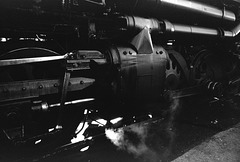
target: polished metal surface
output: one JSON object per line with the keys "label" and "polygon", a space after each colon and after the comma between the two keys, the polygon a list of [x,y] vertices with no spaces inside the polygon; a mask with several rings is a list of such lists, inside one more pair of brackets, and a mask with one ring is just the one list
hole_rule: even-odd
{"label": "polished metal surface", "polygon": [[[196,34],[213,36],[230,37],[235,37],[239,34],[240,30],[240,24],[238,24],[232,29],[227,30],[225,29],[217,29],[198,26],[194,26],[185,24],[181,24],[173,23],[167,20],[165,20],[149,19],[140,17],[132,16],[123,16],[125,17],[120,17],[121,19],[125,19],[126,23],[126,27],[131,29],[132,28],[140,30],[141,30],[148,27],[149,31],[154,31],[165,32],[163,31],[170,32],[175,32],[192,34]],[[164,25],[161,24],[163,23]]]}
{"label": "polished metal surface", "polygon": [[224,20],[235,21],[236,19],[236,17],[234,13],[230,11],[228,11],[224,9],[219,9],[216,7],[201,3],[191,0],[160,0],[161,4],[164,5],[174,7],[185,10],[187,10],[214,17],[224,19]]}
{"label": "polished metal surface", "polygon": [[231,30],[229,31],[224,31],[224,36],[229,37],[233,37],[237,36],[240,32],[240,24],[239,24]]}
{"label": "polished metal surface", "polygon": [[145,18],[134,16],[123,16],[125,17],[121,16],[123,17],[119,17],[126,20],[126,24],[128,28],[143,29],[145,27],[149,28],[152,31],[156,30],[160,30],[160,28],[159,21],[155,19],[151,19]]}
{"label": "polished metal surface", "polygon": [[[210,28],[201,27],[197,26],[192,26],[188,25],[176,24],[170,22],[166,20],[164,20],[165,27],[167,32],[175,32],[186,33],[193,34],[210,35],[214,36],[231,37],[235,37],[239,34],[240,30],[240,24],[236,25],[236,27],[235,27],[231,30],[222,30]],[[221,32],[223,31],[223,33]]]}
{"label": "polished metal surface", "polygon": [[41,62],[50,61],[61,60],[66,59],[67,55],[62,55],[64,56],[55,56],[43,57],[27,58],[12,59],[0,60],[0,66],[18,65],[22,64],[33,63]]}
{"label": "polished metal surface", "polygon": [[219,33],[217,29],[213,29],[200,27],[194,26],[185,25],[175,24],[169,24],[169,21],[167,24],[170,26],[166,26],[166,30],[172,32],[176,32],[185,33],[194,34],[211,35],[215,36],[219,35]]}
{"label": "polished metal surface", "polygon": [[[161,10],[166,7],[169,7],[170,11],[172,9],[177,9],[185,11],[188,11],[200,14],[200,15],[204,15],[228,21],[236,21],[236,16],[234,12],[227,10],[224,8],[222,9],[215,6],[209,5],[205,3],[201,3],[196,1],[190,0],[140,0],[130,1],[116,0],[112,3],[118,5],[124,10],[126,10],[132,13],[137,13],[141,14],[145,11],[146,13],[150,13],[154,11],[156,13],[161,13]],[[111,4],[110,0],[105,2],[110,4]],[[147,11],[146,8],[151,8]]]}

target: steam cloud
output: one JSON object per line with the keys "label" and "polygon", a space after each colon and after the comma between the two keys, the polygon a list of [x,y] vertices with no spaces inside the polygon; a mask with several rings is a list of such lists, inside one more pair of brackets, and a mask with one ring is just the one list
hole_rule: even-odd
{"label": "steam cloud", "polygon": [[148,133],[148,125],[140,124],[134,124],[124,128],[120,128],[116,130],[110,129],[106,129],[105,131],[107,138],[109,138],[115,146],[116,145],[119,149],[123,150],[127,150],[126,151],[132,154],[136,157],[140,157],[140,156],[144,158],[144,161],[152,161],[150,162],[157,161],[152,159],[157,159],[157,157],[156,153],[147,146],[146,141]]}
{"label": "steam cloud", "polygon": [[176,113],[179,107],[179,99],[172,99],[172,96],[170,96],[171,100],[171,103],[169,111],[169,116],[168,121],[164,124],[163,128],[159,126],[153,126],[152,128],[150,124],[142,123],[133,124],[129,126],[117,129],[106,129],[105,132],[107,138],[111,140],[111,142],[115,145],[121,150],[125,150],[136,157],[140,157],[146,162],[157,162],[166,160],[170,154],[172,150],[172,146],[174,142],[175,136],[174,126],[173,124]]}

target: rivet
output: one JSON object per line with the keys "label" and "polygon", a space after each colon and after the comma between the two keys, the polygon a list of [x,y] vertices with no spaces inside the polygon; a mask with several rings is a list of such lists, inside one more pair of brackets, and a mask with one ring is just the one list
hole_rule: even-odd
{"label": "rivet", "polygon": [[123,54],[126,55],[127,55],[127,51],[124,51]]}
{"label": "rivet", "polygon": [[79,64],[75,63],[74,62],[73,67],[77,68],[79,66],[77,65]]}
{"label": "rivet", "polygon": [[84,81],[80,81],[80,84],[84,84]]}
{"label": "rivet", "polygon": [[24,87],[23,86],[22,91],[26,91],[26,87]]}
{"label": "rivet", "polygon": [[38,88],[41,89],[44,87],[41,85],[40,84]]}
{"label": "rivet", "polygon": [[56,82],[54,85],[54,87],[58,87],[59,86]]}
{"label": "rivet", "polygon": [[85,59],[86,57],[86,55],[81,55],[81,57],[80,55],[81,59]]}

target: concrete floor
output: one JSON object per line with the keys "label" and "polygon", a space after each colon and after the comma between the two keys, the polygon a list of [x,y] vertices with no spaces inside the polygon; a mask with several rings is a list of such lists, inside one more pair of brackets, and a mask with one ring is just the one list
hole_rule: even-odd
{"label": "concrete floor", "polygon": [[238,123],[238,124],[231,128],[225,131],[220,132],[213,136],[209,139],[185,153],[181,156],[174,160],[172,161],[175,162],[216,162],[214,161],[223,162],[239,162],[240,160],[240,123]]}

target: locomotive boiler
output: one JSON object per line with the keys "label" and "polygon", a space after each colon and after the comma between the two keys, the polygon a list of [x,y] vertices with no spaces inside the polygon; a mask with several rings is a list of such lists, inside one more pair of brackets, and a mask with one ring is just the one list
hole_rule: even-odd
{"label": "locomotive boiler", "polygon": [[119,115],[127,118],[133,114],[147,114],[163,108],[166,100],[180,98],[202,94],[206,95],[211,99],[218,100],[239,94],[240,72],[240,28],[239,15],[240,3],[236,0],[146,0],[12,0],[0,1],[0,100],[1,142],[8,147],[16,149],[32,149],[36,152],[40,150],[48,151],[54,148],[69,148],[65,144],[78,133],[77,128],[78,124],[88,122],[85,116],[103,116],[107,122],[106,127],[112,127],[110,120]]}

